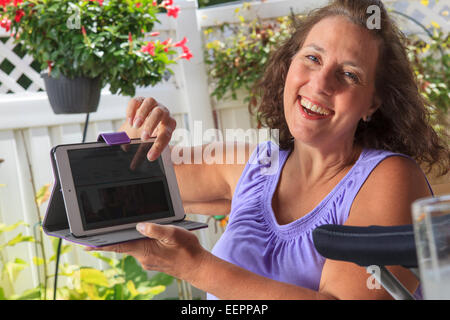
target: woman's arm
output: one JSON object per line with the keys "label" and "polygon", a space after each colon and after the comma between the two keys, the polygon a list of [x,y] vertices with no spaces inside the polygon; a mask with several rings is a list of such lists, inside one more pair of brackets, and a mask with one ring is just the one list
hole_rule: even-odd
{"label": "woman's arm", "polygon": [[133,255],[145,269],[163,272],[187,281],[197,288],[210,293],[221,299],[303,299],[307,300],[324,299],[333,299],[334,297],[323,293],[270,279],[256,274],[218,258],[202,247],[194,233],[178,227],[148,223],[138,224],[138,230],[149,238],[100,248],[86,248],[86,250],[111,251],[118,253]]}
{"label": "woman's arm", "polygon": [[[361,226],[367,226],[371,225],[388,226],[412,224],[411,205],[414,200],[431,195],[429,188],[424,175],[418,165],[409,159],[395,156],[385,159],[375,168],[360,190],[352,205],[349,217],[344,225]],[[384,289],[369,289],[366,282],[370,276],[366,269],[353,263],[333,260],[326,260],[323,268],[320,286],[320,291],[342,299],[393,299]],[[398,266],[387,267],[411,293],[417,289],[418,280],[408,269]]]}

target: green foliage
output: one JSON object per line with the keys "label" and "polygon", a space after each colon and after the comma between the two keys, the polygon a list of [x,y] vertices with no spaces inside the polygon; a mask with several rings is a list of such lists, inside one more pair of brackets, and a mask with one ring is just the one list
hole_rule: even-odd
{"label": "green foliage", "polygon": [[[255,82],[260,78],[264,71],[265,65],[270,55],[277,47],[281,43],[290,36],[291,32],[290,28],[291,22],[291,17],[281,17],[274,21],[263,22],[258,17],[250,21],[246,21],[243,15],[240,14],[241,10],[237,8],[236,13],[240,23],[235,25],[225,24],[219,26],[219,30],[223,32],[226,29],[231,29],[232,35],[224,40],[214,40],[207,43],[205,53],[205,63],[207,64],[210,77],[214,84],[214,89],[211,95],[219,100],[223,98],[225,95],[230,94],[234,100],[238,97],[236,94],[239,89],[243,89],[248,93],[247,102],[253,96],[252,92],[252,88]],[[214,30],[211,28],[205,31],[205,35],[209,38],[214,34]],[[250,5],[245,3],[242,10],[249,10]]]}
{"label": "green foliage", "polygon": [[[167,286],[173,282],[174,278],[163,273],[156,273],[151,279],[131,255],[118,259],[110,258],[96,252],[90,252],[92,256],[104,262],[109,267],[104,270],[99,270],[89,267],[65,264],[60,266],[59,276],[66,277],[67,281],[66,285],[58,287],[57,292],[58,299],[71,300],[148,300],[165,291]],[[47,286],[48,280],[56,276],[48,272],[48,266],[56,260],[59,239],[52,237],[52,255],[47,259],[47,254],[44,249],[43,242],[31,236],[25,236],[20,233],[8,239],[6,233],[13,231],[21,226],[29,226],[20,221],[12,225],[0,224],[0,239],[6,239],[5,243],[0,242],[0,300],[46,300],[53,297],[53,289]],[[43,278],[35,288],[28,289],[20,294],[14,293],[14,284],[20,273],[31,264],[19,258],[14,258],[7,260],[4,249],[29,242],[39,245],[42,251],[42,257],[32,257],[32,263],[39,268],[43,267]],[[45,185],[36,193],[36,202],[40,204],[48,200],[48,192],[50,185]],[[60,255],[68,254],[73,249],[73,245],[66,244],[61,246]],[[42,227],[40,229],[40,239],[43,239]]]}
{"label": "green foliage", "polygon": [[84,76],[89,78],[102,77],[103,85],[110,84],[110,92],[133,96],[136,87],[154,85],[161,81],[165,72],[172,72],[166,67],[176,61],[171,57],[176,53],[173,46],[165,44],[158,40],[154,41],[154,53],[140,51],[147,43],[144,39],[145,33],[150,32],[158,21],[156,15],[160,9],[167,9],[164,4],[154,6],[151,0],[133,0],[111,1],[31,0],[18,3],[16,7],[12,3],[4,8],[0,7],[0,20],[7,19],[11,22],[11,33],[24,48],[41,66],[42,71],[50,66],[52,77],[58,77],[60,73],[69,78]]}
{"label": "green foliage", "polygon": [[[9,288],[13,288],[14,283],[21,271],[25,269],[29,264],[23,260],[19,258],[8,260],[5,255],[5,249],[8,247],[13,247],[21,243],[28,242],[33,242],[34,238],[29,236],[25,236],[20,233],[13,238],[8,240],[4,243],[0,243],[0,283],[5,283]],[[22,220],[12,225],[7,225],[0,222],[0,236],[5,237],[4,233],[13,231],[17,228],[22,225],[26,225]],[[6,299],[4,289],[0,287],[0,300]]]}
{"label": "green foliage", "polygon": [[62,275],[68,276],[71,280],[71,284],[58,289],[58,297],[65,300],[148,300],[166,290],[166,285],[170,285],[173,281],[173,277],[160,273],[149,279],[147,274],[136,261],[132,256],[126,256],[119,260],[108,258],[98,253],[92,253],[93,256],[106,262],[111,268],[102,271],[92,268],[83,267],[79,268],[64,266]]}
{"label": "green foliage", "polygon": [[443,133],[448,129],[445,118],[448,114],[450,103],[450,86],[449,82],[450,76],[450,58],[449,54],[450,44],[450,39],[449,34],[442,31],[439,26],[435,26],[431,39],[425,41],[414,35],[407,39],[408,56],[417,79],[419,89],[424,98],[430,103],[431,118],[430,120],[435,130],[439,133]]}

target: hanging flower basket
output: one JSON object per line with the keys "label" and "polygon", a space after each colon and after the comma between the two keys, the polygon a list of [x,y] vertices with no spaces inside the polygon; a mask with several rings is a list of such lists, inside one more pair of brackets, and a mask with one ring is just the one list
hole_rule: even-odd
{"label": "hanging flower basket", "polygon": [[98,105],[100,100],[101,88],[102,88],[101,77],[93,78],[79,77],[72,79],[67,78],[61,74],[58,78],[50,77],[47,73],[42,73],[41,76],[44,80],[46,90],[50,104],[55,114],[91,113],[97,111]]}
{"label": "hanging flower basket", "polygon": [[[76,99],[69,103],[71,111],[74,105],[80,105],[80,112],[97,108],[99,90],[107,84],[111,93],[134,96],[136,87],[146,87],[155,85],[164,79],[168,72],[174,73],[167,67],[181,59],[190,59],[192,55],[186,44],[187,38],[179,39],[177,43],[171,39],[160,39],[160,33],[152,31],[158,22],[157,13],[164,12],[171,18],[177,18],[180,10],[172,0],[129,0],[125,1],[111,0],[82,0],[78,1],[68,0],[0,0],[0,27],[5,29],[40,65],[41,70],[47,70],[48,77],[44,77],[52,107],[58,100],[58,108],[63,97]],[[61,84],[50,83],[52,78],[63,79]],[[51,92],[71,88],[67,93],[60,92],[55,96]],[[69,79],[73,79],[79,88],[69,86]],[[88,84],[82,78],[94,79]]]}

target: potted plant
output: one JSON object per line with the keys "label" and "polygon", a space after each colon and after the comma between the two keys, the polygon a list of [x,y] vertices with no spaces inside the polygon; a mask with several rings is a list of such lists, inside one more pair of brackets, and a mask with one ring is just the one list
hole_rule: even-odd
{"label": "potted plant", "polygon": [[[0,26],[6,29],[34,60],[39,62],[42,70],[49,70],[42,74],[51,105],[56,113],[82,113],[95,111],[98,105],[101,88],[108,84],[111,93],[134,96],[136,87],[154,85],[163,79],[166,72],[171,72],[167,66],[174,63],[179,59],[190,59],[192,55],[186,45],[186,38],[178,42],[174,42],[170,39],[163,41],[158,39],[159,33],[151,31],[158,22],[156,14],[164,10],[170,17],[177,18],[180,9],[174,5],[173,0],[156,1],[146,0],[82,0],[78,1],[64,0],[0,0]],[[182,50],[176,57],[176,48]],[[66,106],[65,110],[57,109]]]}
{"label": "potted plant", "polygon": [[[263,21],[257,17],[249,21],[246,20],[242,12],[251,9],[250,3],[245,3],[242,9],[236,9],[236,15],[240,22],[236,24],[225,23],[213,28],[206,28],[205,33],[207,41],[205,51],[205,62],[208,68],[209,75],[213,85],[213,89],[211,96],[219,100],[230,98],[237,100],[239,95],[243,95],[244,102],[248,102],[254,99],[252,89],[255,82],[261,77],[270,54],[279,45],[290,36],[292,17],[286,16],[271,20]],[[221,41],[220,32],[228,31],[232,34]]]}

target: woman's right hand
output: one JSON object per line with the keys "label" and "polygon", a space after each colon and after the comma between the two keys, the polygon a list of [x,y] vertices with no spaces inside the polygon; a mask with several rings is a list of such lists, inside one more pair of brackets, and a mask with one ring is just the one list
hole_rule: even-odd
{"label": "woman's right hand", "polygon": [[126,111],[127,122],[130,127],[138,131],[139,134],[142,141],[148,141],[152,137],[157,137],[147,154],[148,161],[153,161],[158,158],[164,149],[169,143],[173,132],[176,127],[176,120],[171,115],[168,109],[160,103],[157,102],[154,98],[134,97],[129,102]]}

